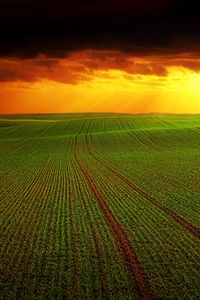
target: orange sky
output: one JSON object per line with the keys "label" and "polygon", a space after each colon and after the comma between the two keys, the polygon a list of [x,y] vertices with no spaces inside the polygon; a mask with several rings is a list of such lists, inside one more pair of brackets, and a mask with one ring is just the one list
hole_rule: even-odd
{"label": "orange sky", "polygon": [[99,111],[106,112],[117,112],[140,113],[158,112],[181,113],[200,113],[200,58],[196,57],[187,53],[177,56],[154,56],[136,57],[115,51],[88,51],[74,52],[65,58],[47,58],[43,54],[33,59],[18,59],[12,58],[4,59],[0,59],[0,113],[29,113],[62,112],[95,112]]}

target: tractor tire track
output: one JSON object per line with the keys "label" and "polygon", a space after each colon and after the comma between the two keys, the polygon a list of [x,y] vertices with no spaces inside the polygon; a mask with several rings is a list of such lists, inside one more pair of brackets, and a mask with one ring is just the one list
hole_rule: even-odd
{"label": "tractor tire track", "polygon": [[114,168],[108,163],[103,160],[98,158],[92,154],[91,154],[93,158],[115,175],[128,185],[131,189],[138,193],[138,194],[144,198],[163,211],[163,212],[171,217],[183,227],[187,230],[196,238],[200,239],[200,229],[185,219],[177,213],[169,208],[167,207],[166,207],[153,197],[148,194],[142,189],[134,182],[122,174]]}
{"label": "tractor tire track", "polygon": [[135,251],[130,244],[129,240],[126,233],[120,224],[112,213],[106,202],[106,201],[100,193],[94,180],[90,173],[84,166],[75,153],[75,158],[80,170],[83,174],[87,181],[88,185],[96,200],[102,209],[107,222],[117,241],[118,246],[120,251],[131,274],[134,279],[137,293],[139,298],[145,300],[153,299],[152,294],[149,287],[143,271],[139,260]]}

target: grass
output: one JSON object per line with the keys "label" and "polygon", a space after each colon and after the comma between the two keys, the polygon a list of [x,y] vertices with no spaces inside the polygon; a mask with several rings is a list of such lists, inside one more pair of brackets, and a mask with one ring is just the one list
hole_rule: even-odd
{"label": "grass", "polygon": [[145,115],[137,116],[125,114],[51,114],[47,115],[36,115],[0,116],[0,230],[1,234],[0,263],[1,295],[2,299],[194,299],[200,299],[200,159],[200,117],[196,115]]}

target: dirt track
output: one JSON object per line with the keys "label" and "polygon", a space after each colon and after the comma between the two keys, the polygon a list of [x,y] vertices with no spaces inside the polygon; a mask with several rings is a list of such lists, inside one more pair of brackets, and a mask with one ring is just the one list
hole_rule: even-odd
{"label": "dirt track", "polygon": [[125,176],[115,169],[108,163],[103,160],[96,157],[97,156],[92,155],[93,157],[108,169],[119,178],[123,181],[136,192],[144,198],[149,201],[163,211],[168,215],[171,217],[186,229],[197,238],[200,239],[200,229],[193,225],[193,224],[186,220],[181,216],[177,213],[169,208],[163,205],[157,200],[148,194],[134,183],[134,182]]}
{"label": "dirt track", "polygon": [[90,173],[78,158],[77,155],[75,155],[77,163],[81,171],[85,177],[89,187],[95,198],[102,209],[107,222],[111,230],[115,237],[120,251],[130,272],[133,277],[135,284],[137,290],[136,291],[140,299],[151,299],[153,298],[149,287],[141,266],[139,260],[135,251],[130,244],[129,240],[126,233],[115,217],[112,213],[107,204],[106,201],[100,193],[95,182],[92,177]]}

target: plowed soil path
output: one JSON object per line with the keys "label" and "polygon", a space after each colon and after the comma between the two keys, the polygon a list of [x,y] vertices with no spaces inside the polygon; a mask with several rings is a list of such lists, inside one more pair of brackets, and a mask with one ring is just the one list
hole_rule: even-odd
{"label": "plowed soil path", "polygon": [[153,197],[151,196],[142,189],[133,181],[128,178],[122,174],[114,168],[108,163],[103,160],[96,157],[97,156],[92,155],[92,156],[111,172],[114,174],[123,181],[136,192],[144,198],[163,211],[177,222],[186,229],[194,236],[199,239],[200,239],[200,229],[185,219],[177,213],[169,208],[165,206]]}
{"label": "plowed soil path", "polygon": [[88,185],[96,200],[102,209],[106,220],[112,232],[115,237],[120,251],[130,272],[134,279],[136,289],[139,299],[153,299],[152,294],[149,287],[141,266],[140,262],[135,251],[131,245],[128,238],[126,233],[115,217],[112,213],[105,200],[99,191],[97,186],[91,174],[76,155],[75,155],[77,163],[82,173],[85,177]]}

